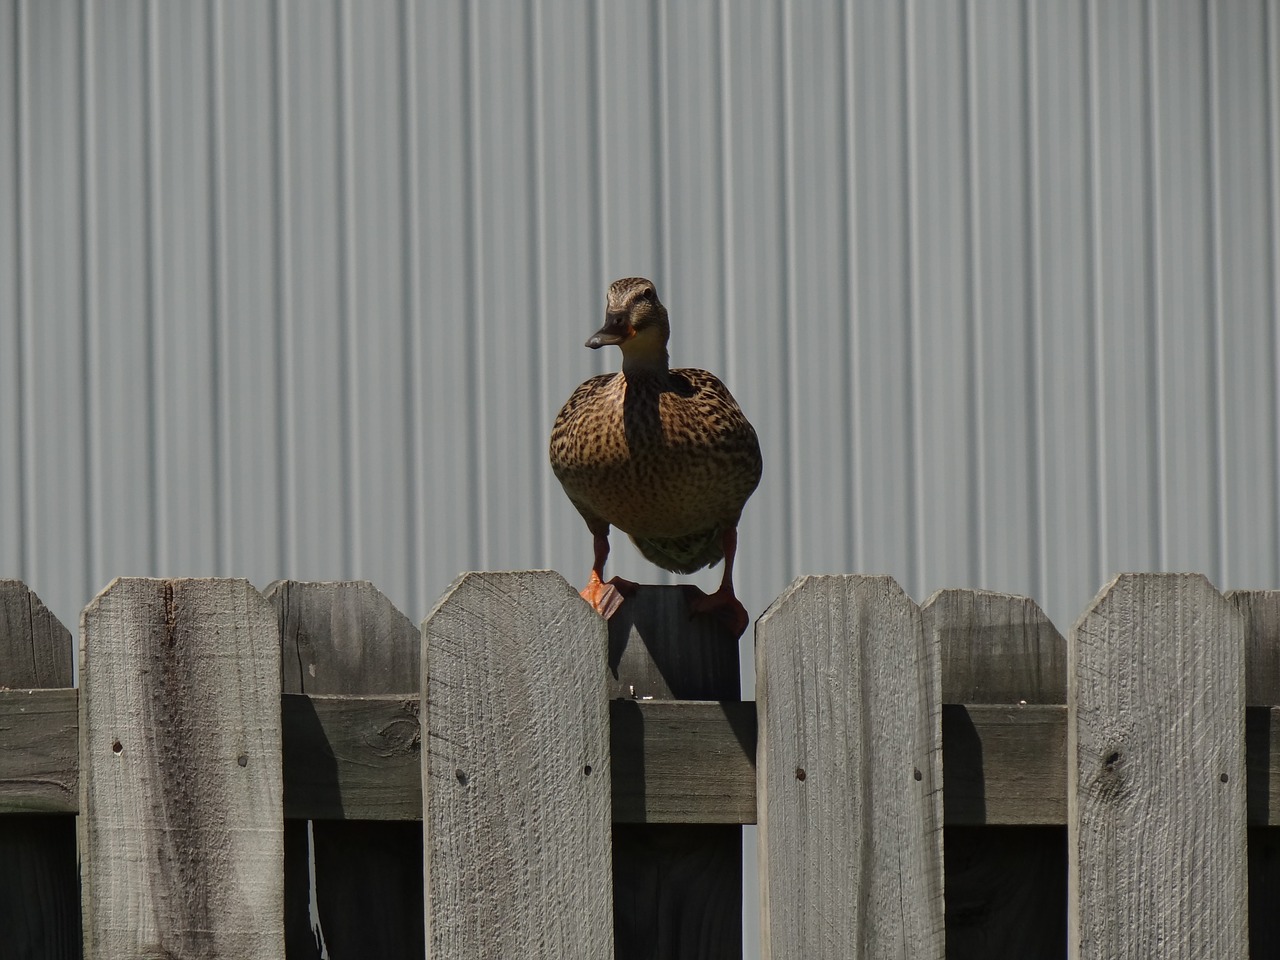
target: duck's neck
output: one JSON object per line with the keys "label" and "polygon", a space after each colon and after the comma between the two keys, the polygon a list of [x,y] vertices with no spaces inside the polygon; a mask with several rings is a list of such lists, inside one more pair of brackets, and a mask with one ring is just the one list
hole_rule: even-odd
{"label": "duck's neck", "polygon": [[631,341],[623,351],[622,373],[627,376],[640,376],[665,375],[669,369],[669,355],[665,344],[646,345]]}

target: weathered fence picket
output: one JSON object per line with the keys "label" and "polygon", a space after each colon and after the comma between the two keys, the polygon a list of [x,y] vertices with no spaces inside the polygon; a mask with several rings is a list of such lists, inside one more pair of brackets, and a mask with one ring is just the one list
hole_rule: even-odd
{"label": "weathered fence picket", "polygon": [[[742,957],[742,831],[738,823],[664,823],[642,803],[628,822],[615,822],[613,829],[613,877],[615,909],[615,960],[707,960]],[[678,716],[678,701],[719,701],[731,711],[740,697],[738,643],[721,622],[711,617],[689,618],[686,592],[678,587],[640,586],[609,622],[609,657],[613,724],[634,724],[642,730],[647,720],[640,707],[669,705]],[[690,792],[705,790],[716,803],[714,779],[696,775],[688,779]],[[637,768],[642,777],[648,772],[642,763]]]}
{"label": "weathered fence picket", "polygon": [[887,577],[804,577],[757,622],[758,703],[738,701],[736,646],[711,619],[689,620],[680,588],[641,587],[607,627],[553,572],[463,575],[418,630],[369,584],[275,583],[263,597],[242,580],[124,580],[114,582],[82,614],[80,691],[69,689],[71,636],[21,583],[0,582],[0,956],[65,960],[145,956],[318,958],[317,926],[328,957],[719,959],[741,956],[739,826],[759,820],[765,957],[944,956],[956,960],[1003,956],[1263,958],[1280,944],[1280,626],[1280,590],[1220,594],[1200,576],[1123,575],[1099,595],[1066,641],[1030,599],[976,591],[941,591],[920,609]]}
{"label": "weathered fence picket", "polygon": [[427,955],[452,960],[605,960],[614,950],[609,831],[611,787],[606,663],[607,625],[558,574],[543,571],[462,575],[423,622],[422,689],[425,693],[423,772]]}
{"label": "weathered fence picket", "polygon": [[890,577],[845,576],[801,578],[770,607],[757,626],[757,696],[760,738],[757,757],[762,943],[762,957],[783,960],[797,957],[841,959],[887,956],[942,958],[945,954],[943,932],[942,765],[940,669],[936,640],[925,637],[919,608]]}
{"label": "weathered fence picket", "polygon": [[[40,759],[31,770],[12,770],[6,780],[16,788],[6,797],[0,797],[0,814],[15,808],[32,811],[20,817],[0,817],[0,935],[13,956],[38,960],[75,960],[81,956],[79,885],[75,859],[75,820],[63,812],[66,802],[74,799],[75,780],[41,775],[50,767],[76,766],[74,739],[50,736],[51,729],[67,721],[55,715],[27,728],[27,734],[16,743],[11,739],[0,740],[0,751],[36,754]],[[36,595],[18,580],[0,580],[0,689],[68,688],[72,686],[73,642],[69,630],[56,620]],[[10,715],[33,710],[32,697],[0,703],[0,736],[11,729],[18,732]]]}
{"label": "weathered fence picket", "polygon": [[283,850],[279,632],[273,611],[259,592],[244,580],[157,580],[118,578],[91,602],[82,615],[80,658],[80,844],[85,953],[92,960],[134,960],[139,957],[239,957],[248,960],[277,960],[284,955]]}
{"label": "weathered fence picket", "polygon": [[[984,591],[946,590],[934,594],[922,609],[926,636],[933,635],[940,649],[942,666],[947,956],[953,960],[982,960],[993,957],[1061,957],[1066,939],[1065,737],[1066,641],[1035,603],[1028,598]],[[1005,774],[996,782],[986,782],[997,770]]]}
{"label": "weathered fence picket", "polygon": [[1246,703],[1252,705],[1280,705],[1280,590],[1253,591],[1229,591],[1224,596],[1241,612],[1245,633],[1245,660],[1246,668],[1245,687]]}
{"label": "weathered fence picket", "polygon": [[1252,957],[1280,957],[1280,912],[1275,909],[1276,892],[1280,890],[1280,803],[1280,695],[1280,590],[1232,591],[1224,594],[1242,613],[1245,633],[1246,665],[1246,747],[1248,766],[1248,795],[1249,943]]}
{"label": "weathered fence picket", "polygon": [[[287,954],[292,960],[370,956],[390,960],[421,958],[425,950],[421,860],[422,825],[410,820],[324,819],[287,821],[285,825],[285,921]],[[277,612],[282,654],[282,690],[285,694],[336,695],[396,694],[416,705],[420,679],[420,629],[371,584],[364,582],[327,583],[276,581],[263,592]],[[404,754],[417,763],[417,711],[366,731],[362,744]],[[320,727],[315,712],[298,717]],[[342,796],[334,789],[332,798],[340,804]]]}
{"label": "weathered fence picket", "polygon": [[1069,952],[1082,960],[1161,955],[1226,960],[1248,956],[1244,624],[1240,612],[1201,575],[1121,576],[1106,586],[1073,628],[1068,645],[1068,721]]}

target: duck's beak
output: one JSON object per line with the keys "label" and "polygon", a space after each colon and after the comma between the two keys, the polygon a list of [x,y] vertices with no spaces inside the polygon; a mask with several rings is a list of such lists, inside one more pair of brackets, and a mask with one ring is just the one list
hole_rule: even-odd
{"label": "duck's beak", "polygon": [[628,322],[628,318],[626,312],[607,312],[604,326],[586,341],[585,346],[594,349],[609,345],[619,345],[634,336],[635,332]]}

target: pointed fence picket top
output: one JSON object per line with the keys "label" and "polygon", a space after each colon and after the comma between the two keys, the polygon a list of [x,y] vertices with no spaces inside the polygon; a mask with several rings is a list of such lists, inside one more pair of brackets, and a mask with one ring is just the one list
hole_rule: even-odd
{"label": "pointed fence picket top", "polygon": [[[412,820],[382,821],[331,819],[343,811],[345,784],[324,789],[322,778],[333,784],[333,769],[305,769],[306,783],[288,779],[293,767],[286,756],[285,805],[309,808],[316,820],[288,820],[285,825],[285,885],[287,950],[290,960],[325,957],[335,960],[421,958],[424,952],[421,883],[421,824]],[[283,692],[322,698],[327,695],[389,695],[386,716],[355,733],[358,743],[375,745],[381,755],[399,755],[420,768],[417,691],[420,683],[420,629],[371,583],[276,581],[263,592],[279,616]],[[291,734],[311,734],[324,739],[330,751],[342,749],[334,730],[324,730],[310,699],[286,696],[284,707],[285,744],[292,742]],[[385,771],[365,766],[370,779],[391,785]]]}
{"label": "pointed fence picket top", "polygon": [[1074,627],[1068,645],[1068,834],[1069,840],[1068,927],[1070,956],[1086,960],[1149,956],[1160,942],[1176,956],[1228,960],[1248,957],[1246,829],[1244,621],[1237,608],[1199,574],[1123,574],[1106,586]]}
{"label": "pointed fence picket top", "polygon": [[1065,704],[1066,686],[1065,639],[1032,598],[983,590],[949,589],[936,592],[922,608],[926,633],[934,633],[940,648],[942,667],[942,698],[944,703],[1019,704]]}
{"label": "pointed fence picket top", "polygon": [[[946,739],[944,811],[947,825],[1040,825],[1065,823],[1065,725],[1066,665],[1065,640],[1036,603],[1027,597],[977,590],[948,589],[936,592],[922,609],[925,633],[938,643],[941,658],[944,735]],[[1046,757],[1056,758],[1057,763],[1044,763]]]}
{"label": "pointed fence picket top", "polygon": [[561,576],[548,570],[469,574],[458,577],[423,624],[424,759],[423,772],[427,951],[432,960],[604,960],[614,955],[610,847],[611,787],[606,624]]}
{"label": "pointed fence picket top", "polygon": [[279,635],[274,611],[248,581],[223,579],[161,580],[130,578],[113,581],[82,612],[80,659],[80,814],[85,954],[98,960],[161,956],[277,960],[284,955],[282,805]]}
{"label": "pointed fence picket top", "polygon": [[936,592],[922,608],[925,634],[935,638],[941,652],[943,705],[947,955],[950,960],[1062,956],[1066,942],[1065,731],[1066,641],[1033,599],[990,591],[950,589]]}
{"label": "pointed fence picket top", "polygon": [[[941,591],[919,610],[889,578],[831,577],[798,580],[757,623],[758,702],[737,703],[733,651],[711,621],[690,620],[677,588],[642,588],[607,627],[555,573],[464,575],[424,625],[418,681],[429,683],[418,724],[414,628],[369,584],[275,584],[275,613],[243,580],[116,580],[81,616],[82,692],[69,687],[68,636],[24,585],[0,582],[0,954],[72,960],[86,956],[279,957],[286,948],[282,832],[301,835],[315,855],[324,954],[467,958],[732,956],[739,898],[734,844],[708,842],[759,818],[765,957],[941,956],[941,872],[946,868],[946,956],[1149,956],[1154,943],[1172,955],[1232,958],[1277,954],[1280,919],[1273,907],[1280,859],[1280,591],[1243,591],[1222,596],[1199,575],[1122,575],[1102,592],[1073,629],[1065,671],[1061,637],[1031,600],[981,591]],[[425,862],[428,913],[413,936],[360,938],[368,924],[413,925],[420,912],[341,893],[366,882],[348,854],[373,850],[366,829],[386,826],[417,838],[385,844],[384,888],[416,894]],[[352,831],[333,859],[301,829],[317,820],[315,836]],[[335,902],[361,916],[341,927],[323,922]],[[48,850],[30,845],[43,819],[55,830]],[[77,909],[77,855],[83,869],[83,911]],[[1057,702],[1066,675],[1071,704]]]}
{"label": "pointed fence picket top", "polygon": [[1246,703],[1250,705],[1273,707],[1280,706],[1280,590],[1240,590],[1226,592],[1225,596],[1240,612],[1244,619],[1246,651]]}
{"label": "pointed fence picket top", "polygon": [[[64,814],[42,813],[16,818],[0,817],[0,928],[6,954],[35,960],[73,960],[81,956],[79,929],[79,880],[75,865],[75,817]],[[71,634],[22,581],[0,579],[0,689],[71,688],[72,682],[73,645]],[[50,759],[69,774],[60,781],[44,775],[26,776],[22,770],[6,771],[4,796],[0,798],[0,812],[10,803],[25,809],[63,810],[75,799],[77,758],[73,753]],[[73,737],[51,737],[46,726],[35,740],[19,743],[8,741],[1,748],[10,754],[47,751],[75,741]],[[0,730],[11,728],[0,707]],[[12,706],[26,713],[34,707],[21,702]]]}
{"label": "pointed fence picket top", "polygon": [[282,684],[285,693],[325,694],[370,694],[417,693],[420,681],[420,628],[396,607],[375,585],[366,581],[318,582],[282,580],[271,583],[263,593],[277,611],[282,645]]}
{"label": "pointed fence picket top", "polygon": [[763,958],[831,960],[892,956],[930,960],[944,957],[940,671],[937,642],[924,634],[920,610],[891,577],[826,576],[799,578],[756,624],[759,741],[757,767]]}
{"label": "pointed fence picket top", "polygon": [[72,687],[74,650],[70,632],[47,608],[35,593],[21,581],[0,579],[0,684],[10,688],[42,689]]}

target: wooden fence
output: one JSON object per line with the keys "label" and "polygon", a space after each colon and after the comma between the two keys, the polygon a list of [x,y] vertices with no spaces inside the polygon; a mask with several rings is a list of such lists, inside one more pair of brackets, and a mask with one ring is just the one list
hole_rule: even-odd
{"label": "wooden fence", "polygon": [[607,627],[554,572],[462,575],[418,629],[369,584],[275,583],[262,595],[244,580],[115,580],[81,614],[79,689],[72,689],[72,636],[19,581],[0,581],[0,958],[474,958],[737,958],[741,956],[741,824],[759,822],[762,951],[765,958],[956,957],[1274,957],[1280,952],[1280,678],[1280,591],[1220,595],[1201,575],[1122,575],[1105,587],[1065,639],[1029,599],[975,591],[942,591],[920,608],[888,577],[803,577],[756,624],[757,702],[740,702],[736,645],[712,623],[687,619],[679,588],[642,588]]}

